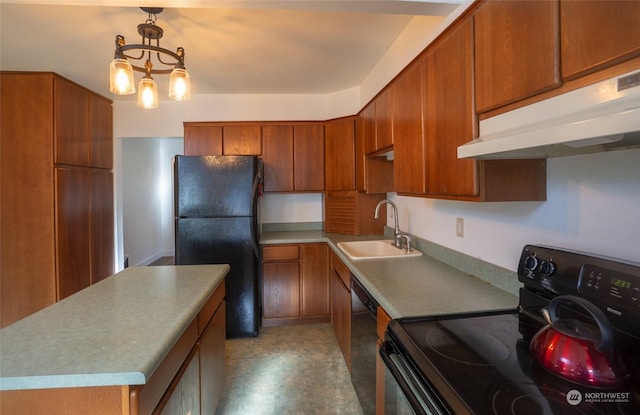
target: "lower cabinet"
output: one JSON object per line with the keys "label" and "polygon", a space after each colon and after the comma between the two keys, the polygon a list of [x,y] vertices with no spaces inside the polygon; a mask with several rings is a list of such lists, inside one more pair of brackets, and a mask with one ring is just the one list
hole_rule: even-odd
{"label": "lower cabinet", "polygon": [[339,258],[332,252],[331,255],[331,276],[330,281],[331,303],[331,323],[341,350],[348,368],[351,370],[351,291],[350,287],[351,279],[351,274],[349,270]]}
{"label": "lower cabinet", "polygon": [[225,343],[226,339],[225,320],[225,286],[223,282],[215,291],[194,320],[146,384],[140,387],[132,387],[130,394],[130,415],[157,414],[165,415],[176,414],[206,415],[214,414],[221,395],[225,379]]}
{"label": "lower cabinet", "polygon": [[262,267],[263,275],[263,326],[269,326],[290,323],[329,320],[329,286],[328,277],[329,273],[328,246],[324,243],[317,244],[295,244],[271,245],[262,247],[263,261]]}

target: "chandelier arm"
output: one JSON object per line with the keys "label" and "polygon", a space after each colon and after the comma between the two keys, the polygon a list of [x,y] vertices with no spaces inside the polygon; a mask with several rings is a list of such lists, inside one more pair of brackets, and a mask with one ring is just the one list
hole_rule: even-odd
{"label": "chandelier arm", "polygon": [[143,51],[140,58],[136,58],[125,55],[130,58],[138,60],[141,59],[144,54],[144,50],[153,51],[171,56],[171,57],[177,61],[174,63],[167,63],[160,61],[162,63],[166,65],[174,65],[177,63],[182,62],[182,58],[176,53],[167,49],[152,45],[140,44],[132,44],[126,45],[120,48],[123,53],[129,50],[143,49]]}
{"label": "chandelier arm", "polygon": [[169,74],[174,70],[172,69],[151,69],[149,72],[146,68],[134,65],[131,65],[132,69],[138,72],[156,74]]}

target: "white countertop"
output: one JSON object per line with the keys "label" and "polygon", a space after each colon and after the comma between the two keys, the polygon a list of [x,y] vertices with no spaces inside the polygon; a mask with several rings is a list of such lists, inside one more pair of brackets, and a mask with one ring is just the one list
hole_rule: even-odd
{"label": "white countertop", "polygon": [[[515,309],[518,304],[518,297],[513,294],[427,255],[406,258],[361,260],[353,261],[337,247],[337,242],[354,240],[381,239],[385,236],[356,236],[327,233],[320,231],[285,231],[263,233],[260,244],[312,243],[326,242],[355,276],[392,318],[438,315],[502,309]],[[510,277],[518,281],[514,272]]]}
{"label": "white countertop", "polygon": [[214,291],[229,271],[229,265],[192,265],[188,266],[154,266],[129,268],[5,328],[0,331],[0,390],[145,384]]}

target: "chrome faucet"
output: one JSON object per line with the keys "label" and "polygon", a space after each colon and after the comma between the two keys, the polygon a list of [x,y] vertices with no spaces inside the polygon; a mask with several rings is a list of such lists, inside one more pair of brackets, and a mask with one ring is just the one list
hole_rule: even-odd
{"label": "chrome faucet", "polygon": [[374,217],[375,219],[379,219],[379,211],[381,206],[386,203],[391,205],[394,211],[395,228],[394,231],[394,246],[398,248],[402,248],[402,236],[400,232],[398,218],[398,212],[396,204],[392,201],[388,199],[383,199],[376,205]]}

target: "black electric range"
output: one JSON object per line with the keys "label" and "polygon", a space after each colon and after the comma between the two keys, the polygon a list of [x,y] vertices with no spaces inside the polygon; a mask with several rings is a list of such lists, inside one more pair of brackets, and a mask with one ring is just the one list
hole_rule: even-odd
{"label": "black electric range", "polygon": [[[519,260],[518,277],[522,284],[518,309],[429,317],[404,318],[392,321],[387,329],[386,340],[380,349],[382,358],[416,414],[606,414],[640,414],[640,265],[601,257],[547,247],[526,245]],[[534,334],[547,324],[539,311],[554,297],[567,294],[586,298],[604,311],[614,328],[616,344],[631,375],[629,380],[614,389],[603,389],[574,383],[549,372],[536,362],[529,351],[529,343]],[[561,313],[569,317],[589,321],[578,309],[565,308]]]}

